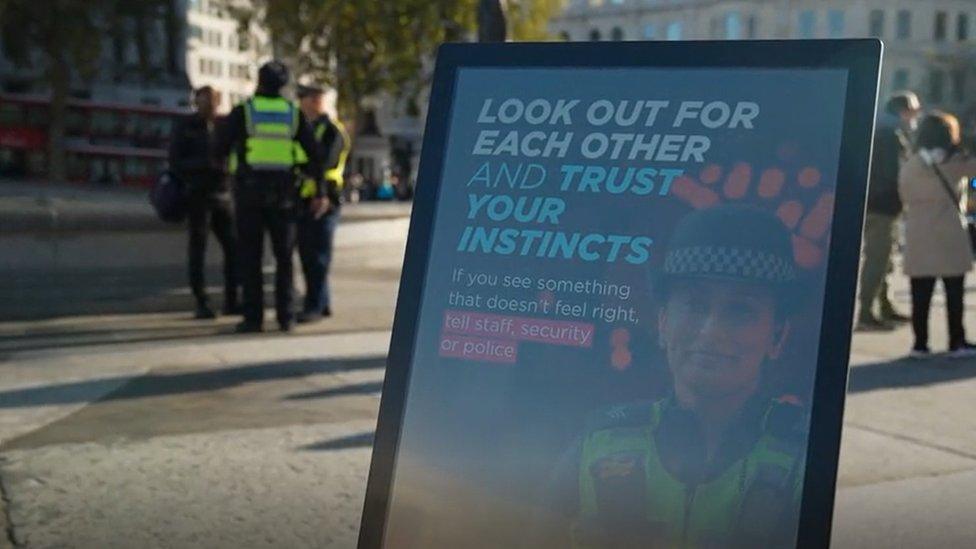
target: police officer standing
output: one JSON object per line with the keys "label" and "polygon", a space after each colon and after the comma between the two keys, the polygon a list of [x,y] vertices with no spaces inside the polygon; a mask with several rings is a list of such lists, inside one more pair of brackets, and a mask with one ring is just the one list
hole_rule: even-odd
{"label": "police officer standing", "polygon": [[299,219],[298,234],[298,245],[306,289],[303,310],[296,318],[299,323],[314,322],[331,315],[331,302],[328,281],[328,272],[332,257],[334,236],[340,213],[340,198],[343,185],[343,173],[349,150],[349,139],[343,126],[339,120],[333,120],[324,112],[324,90],[316,86],[299,86],[297,92],[302,112],[311,125],[324,169],[325,191],[327,200],[322,201],[326,209],[316,209],[309,203],[315,196],[317,185],[314,178],[308,177],[303,181],[300,194],[303,201]]}
{"label": "police officer standing", "polygon": [[309,206],[322,209],[324,185],[321,179],[321,165],[311,126],[297,107],[279,93],[289,80],[289,73],[284,64],[278,61],[270,61],[259,69],[257,90],[253,97],[231,111],[218,141],[217,153],[228,157],[229,168],[235,174],[235,196],[240,246],[240,263],[243,291],[243,320],[235,329],[242,333],[263,331],[263,287],[262,264],[264,233],[268,232],[276,262],[275,283],[275,303],[278,325],[283,332],[292,328],[293,273],[292,258],[295,242],[298,204],[297,150],[303,150],[306,164],[316,183]]}

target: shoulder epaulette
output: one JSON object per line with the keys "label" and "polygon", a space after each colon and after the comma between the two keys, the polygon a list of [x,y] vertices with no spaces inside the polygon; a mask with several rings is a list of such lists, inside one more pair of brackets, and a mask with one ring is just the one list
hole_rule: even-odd
{"label": "shoulder epaulette", "polygon": [[591,415],[587,421],[587,432],[616,428],[644,426],[652,422],[656,413],[655,402],[649,401],[640,401],[615,405],[601,410]]}

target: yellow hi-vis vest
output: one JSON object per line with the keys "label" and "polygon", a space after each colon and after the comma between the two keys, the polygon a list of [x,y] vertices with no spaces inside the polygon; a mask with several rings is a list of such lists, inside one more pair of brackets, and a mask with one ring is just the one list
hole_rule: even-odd
{"label": "yellow hi-vis vest", "polygon": [[[289,101],[280,97],[271,97],[255,96],[244,103],[243,108],[247,133],[244,149],[244,163],[253,170],[264,171],[292,171],[297,162],[296,148],[295,137],[298,131],[299,119],[299,109]],[[231,171],[235,172],[239,159],[233,154],[231,160]]]}
{"label": "yellow hi-vis vest", "polygon": [[344,185],[344,174],[346,162],[351,149],[351,143],[347,132],[343,124],[337,119],[332,121],[343,140],[343,146],[340,152],[337,164],[334,168],[327,169],[325,173],[325,179],[335,181],[337,188],[341,190]]}
{"label": "yellow hi-vis vest", "polygon": [[[730,464],[725,471],[696,485],[685,484],[668,472],[659,456],[654,433],[661,422],[665,401],[615,407],[593,426],[583,442],[579,474],[580,516],[573,528],[571,545],[575,548],[603,547],[612,539],[625,539],[628,534],[638,534],[647,546],[680,549],[727,546],[732,542],[747,540],[766,540],[741,544],[747,547],[781,546],[768,540],[777,538],[765,530],[785,524],[798,507],[802,491],[804,447],[790,438],[783,439],[771,425],[779,422],[773,418],[794,412],[794,406],[777,400],[766,404],[762,419],[762,433],[749,452]],[[630,510],[642,519],[631,525],[635,532],[607,531],[599,517]],[[622,509],[623,502],[614,499],[628,499],[624,492],[639,500],[637,509]]]}
{"label": "yellow hi-vis vest", "polygon": [[[332,121],[343,140],[343,146],[335,167],[325,169],[323,178],[327,181],[334,181],[337,189],[341,191],[344,185],[344,174],[346,162],[351,148],[351,144],[344,125],[337,119]],[[316,186],[315,179],[305,178],[302,183],[300,191],[300,197],[305,198],[315,197]],[[316,126],[314,133],[316,142],[320,143],[328,127],[325,123],[321,123]],[[299,163],[307,162],[307,157],[301,147],[296,147],[296,156]]]}

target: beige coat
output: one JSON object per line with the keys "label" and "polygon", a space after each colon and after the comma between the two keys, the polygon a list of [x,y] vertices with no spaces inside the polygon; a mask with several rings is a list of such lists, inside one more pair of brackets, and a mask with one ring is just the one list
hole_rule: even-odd
{"label": "beige coat", "polygon": [[[974,258],[966,227],[966,221],[960,212],[959,205],[953,203],[933,169],[916,154],[911,156],[900,169],[898,190],[905,209],[906,236],[903,271],[910,277],[938,277],[963,275],[971,269]],[[976,160],[961,157],[957,155],[938,165],[958,197],[965,197],[967,176],[976,176]]]}

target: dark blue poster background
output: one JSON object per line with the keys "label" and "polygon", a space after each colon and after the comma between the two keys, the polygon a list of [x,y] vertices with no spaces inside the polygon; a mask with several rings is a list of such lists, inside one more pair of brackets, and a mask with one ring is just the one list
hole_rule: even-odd
{"label": "dark blue poster background", "polygon": [[[426,280],[393,485],[386,540],[389,547],[586,546],[584,511],[602,493],[571,471],[587,465],[602,479],[607,460],[586,464],[578,453],[593,417],[624,402],[665,402],[675,389],[660,331],[661,304],[654,287],[676,226],[692,213],[739,205],[768,213],[788,235],[797,276],[790,281],[792,315],[781,352],[762,369],[763,393],[807,411],[816,367],[827,252],[837,170],[847,76],[844,70],[528,69],[460,69],[456,84]],[[698,508],[686,507],[683,542],[676,542],[667,523],[642,539],[708,547],[708,535],[721,541],[720,519],[687,517]],[[624,460],[614,469],[630,475],[633,463]],[[741,227],[723,226],[712,231],[735,233]],[[665,493],[650,482],[647,493]],[[654,498],[642,494],[634,507]],[[565,503],[572,512],[556,512]]]}

